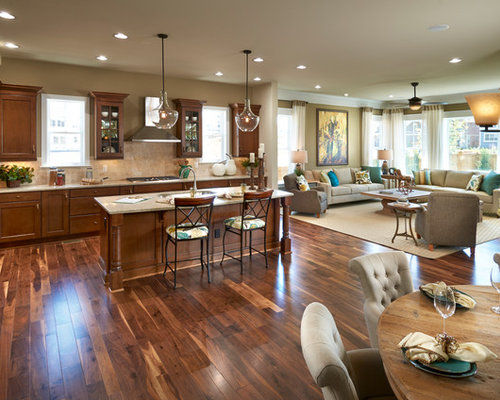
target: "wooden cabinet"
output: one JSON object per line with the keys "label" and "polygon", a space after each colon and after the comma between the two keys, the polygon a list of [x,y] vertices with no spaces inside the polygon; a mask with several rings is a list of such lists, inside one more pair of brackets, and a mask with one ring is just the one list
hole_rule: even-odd
{"label": "wooden cabinet", "polygon": [[[232,157],[248,157],[251,152],[255,153],[257,157],[259,142],[259,132],[260,124],[253,132],[241,132],[238,127],[235,121],[235,117],[243,110],[245,104],[239,103],[230,104],[232,112]],[[259,105],[251,104],[251,111],[258,116],[260,111],[261,106]]]}
{"label": "wooden cabinet", "polygon": [[124,138],[123,119],[123,103],[128,94],[119,93],[99,92],[93,91],[89,93],[94,99],[95,142],[95,159],[123,159],[123,144]]}
{"label": "wooden cabinet", "polygon": [[32,160],[36,161],[36,99],[41,87],[4,84],[0,82],[0,161],[23,161]]}
{"label": "wooden cabinet", "polygon": [[35,239],[40,237],[40,192],[26,192],[28,193],[4,194],[0,195],[0,243],[18,241],[22,240]]}
{"label": "wooden cabinet", "polygon": [[205,101],[186,99],[174,99],[173,101],[179,113],[179,118],[177,124],[177,136],[181,141],[177,146],[177,157],[188,157],[193,158],[202,156],[202,109]]}
{"label": "wooden cabinet", "polygon": [[56,190],[50,191],[42,192],[42,237],[61,236],[69,233],[69,190]]}

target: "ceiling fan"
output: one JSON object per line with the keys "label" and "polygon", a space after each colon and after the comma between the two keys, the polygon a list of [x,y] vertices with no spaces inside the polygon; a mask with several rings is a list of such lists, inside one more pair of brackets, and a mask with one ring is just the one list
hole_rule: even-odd
{"label": "ceiling fan", "polygon": [[421,109],[422,105],[422,99],[416,96],[416,88],[419,84],[419,82],[411,82],[412,87],[413,85],[414,93],[414,97],[413,97],[408,100],[409,104],[409,108],[414,111],[417,111]]}

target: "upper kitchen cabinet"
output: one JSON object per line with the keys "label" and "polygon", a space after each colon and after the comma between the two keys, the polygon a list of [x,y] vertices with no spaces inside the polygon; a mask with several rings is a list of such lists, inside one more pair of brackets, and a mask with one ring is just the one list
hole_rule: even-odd
{"label": "upper kitchen cabinet", "polygon": [[95,139],[95,159],[123,159],[123,143],[124,139],[123,118],[123,101],[129,94],[91,91],[90,94],[94,100]]}
{"label": "upper kitchen cabinet", "polygon": [[[250,153],[258,154],[259,140],[259,130],[260,124],[253,132],[241,132],[238,127],[235,121],[235,117],[243,110],[245,104],[239,103],[229,104],[232,110],[232,156],[237,157],[248,157]],[[261,106],[259,105],[251,104],[251,111],[258,116],[260,111]]]}
{"label": "upper kitchen cabinet", "polygon": [[204,102],[206,101],[186,99],[174,99],[173,101],[179,113],[179,118],[177,124],[177,136],[181,141],[177,146],[177,157],[187,157],[191,158],[202,157],[202,110]]}
{"label": "upper kitchen cabinet", "polygon": [[36,160],[36,98],[42,87],[5,84],[0,82],[0,161],[23,161]]}

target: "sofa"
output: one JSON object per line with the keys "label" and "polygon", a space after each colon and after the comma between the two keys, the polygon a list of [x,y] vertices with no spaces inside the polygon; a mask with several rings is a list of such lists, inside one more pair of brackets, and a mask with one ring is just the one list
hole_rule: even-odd
{"label": "sofa", "polygon": [[308,181],[319,181],[318,185],[324,188],[327,198],[328,205],[365,200],[369,199],[367,196],[361,195],[361,192],[383,190],[385,183],[356,184],[355,181],[355,172],[360,170],[360,168],[354,168],[345,167],[341,168],[332,168],[339,181],[339,186],[334,187],[329,183],[321,182],[320,177],[321,172],[326,170],[308,170],[303,172]]}
{"label": "sofa", "polygon": [[483,207],[483,213],[488,214],[494,214],[498,215],[500,207],[500,189],[494,189],[492,195],[480,190],[477,192],[465,189],[469,181],[473,174],[479,174],[486,175],[490,171],[460,171],[450,170],[430,169],[430,184],[419,184],[415,186],[415,189],[433,192],[438,191],[461,193],[467,193],[471,195],[474,195],[484,202]]}

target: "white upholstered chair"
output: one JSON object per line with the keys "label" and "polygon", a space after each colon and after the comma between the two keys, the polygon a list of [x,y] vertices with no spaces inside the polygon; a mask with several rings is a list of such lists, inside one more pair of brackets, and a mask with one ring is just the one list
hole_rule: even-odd
{"label": "white upholstered chair", "polygon": [[386,307],[393,301],[403,295],[413,292],[413,285],[407,257],[404,252],[398,251],[389,251],[391,252],[376,253],[358,257],[349,261],[349,269],[358,275],[365,296],[364,309],[364,314],[369,334],[370,342],[372,347],[378,347],[377,325],[380,316]]}
{"label": "white upholstered chair", "polygon": [[371,348],[356,350],[346,352],[332,315],[324,305],[316,302],[308,305],[303,314],[301,324],[301,342],[302,350],[306,363],[315,382],[321,388],[325,400],[331,400],[396,399],[387,380],[378,350]]}

